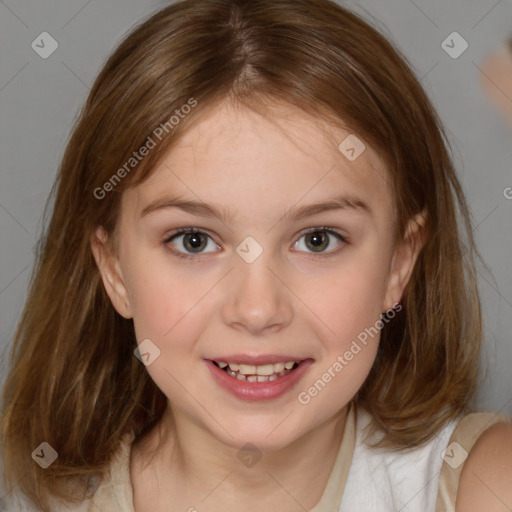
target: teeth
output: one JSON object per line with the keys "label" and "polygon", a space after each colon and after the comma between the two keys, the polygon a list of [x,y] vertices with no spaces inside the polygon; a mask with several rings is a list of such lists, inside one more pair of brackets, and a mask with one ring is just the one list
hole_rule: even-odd
{"label": "teeth", "polygon": [[239,364],[239,372],[244,375],[254,375],[256,372],[256,367],[252,365]]}
{"label": "teeth", "polygon": [[229,365],[229,369],[233,372],[239,372],[244,375],[270,376],[274,374],[279,374],[285,369],[289,370],[293,368],[295,362],[291,361],[291,362],[260,365],[259,366],[233,363],[218,362],[219,368],[225,368]]}
{"label": "teeth", "polygon": [[225,369],[226,373],[236,379],[251,382],[265,382],[275,380],[289,373],[295,364],[294,361],[283,363],[281,362],[273,364],[258,365],[260,366],[224,362],[222,361],[216,362],[220,368]]}
{"label": "teeth", "polygon": [[263,365],[256,367],[255,372],[256,370],[257,375],[266,376],[270,376],[276,373],[273,364],[266,364],[268,365]]}
{"label": "teeth", "polygon": [[269,376],[249,375],[247,376],[240,373],[230,372],[232,371],[226,371],[230,376],[234,377],[239,380],[251,382],[262,382],[273,381],[287,374],[288,372],[284,371],[278,374],[273,374]]}

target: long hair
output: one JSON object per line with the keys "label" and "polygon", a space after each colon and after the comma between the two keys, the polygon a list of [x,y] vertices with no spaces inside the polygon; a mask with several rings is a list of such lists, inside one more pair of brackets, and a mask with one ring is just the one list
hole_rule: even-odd
{"label": "long hair", "polygon": [[[433,437],[446,422],[466,410],[477,386],[479,353],[482,334],[481,311],[475,275],[476,249],[472,235],[469,211],[449,153],[449,144],[439,118],[405,58],[378,30],[331,0],[185,0],[162,9],[130,32],[104,65],[79,116],[67,146],[51,196],[55,201],[31,278],[28,296],[14,339],[10,361],[10,371],[3,390],[1,433],[5,475],[47,512],[49,494],[73,502],[84,500],[88,479],[103,475],[125,432],[134,431],[137,441],[157,423],[165,410],[166,398],[133,353],[137,345],[132,320],[123,319],[114,309],[105,290],[90,247],[91,235],[99,225],[114,236],[124,190],[142,182],[181,134],[219,101],[226,98],[248,105],[262,105],[269,99],[285,102],[326,121],[346,127],[373,146],[386,163],[396,211],[396,240],[403,236],[409,218],[426,211],[425,242],[402,300],[402,310],[382,331],[379,351],[374,366],[355,399],[372,413],[374,427],[385,433],[381,442],[396,449],[420,444]],[[59,456],[45,471],[32,461],[31,452],[44,441],[56,450]],[[150,147],[143,159],[133,157]]]}

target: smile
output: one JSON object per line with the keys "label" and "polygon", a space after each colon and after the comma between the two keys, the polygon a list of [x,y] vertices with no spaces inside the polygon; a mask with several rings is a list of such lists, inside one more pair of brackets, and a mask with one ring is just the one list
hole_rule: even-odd
{"label": "smile", "polygon": [[312,358],[296,361],[290,360],[271,363],[271,359],[266,357],[264,361],[256,361],[263,364],[246,364],[254,362],[241,357],[237,359],[233,356],[233,360],[245,359],[243,363],[237,362],[218,361],[205,359],[204,361],[209,370],[214,382],[221,388],[237,398],[248,401],[258,401],[274,399],[279,397],[291,390],[304,375],[313,363]]}
{"label": "smile", "polygon": [[232,377],[242,381],[253,382],[271,382],[292,372],[297,367],[300,362],[294,362],[292,361],[284,363],[281,362],[272,364],[256,365],[250,365],[219,361],[220,362],[214,361],[214,363]]}

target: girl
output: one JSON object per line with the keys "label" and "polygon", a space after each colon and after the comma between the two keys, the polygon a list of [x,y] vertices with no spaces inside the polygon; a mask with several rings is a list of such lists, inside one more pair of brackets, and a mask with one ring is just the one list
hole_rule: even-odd
{"label": "girl", "polygon": [[55,203],[13,349],[11,372],[5,385],[2,427],[4,470],[10,493],[5,499],[13,510],[73,510],[130,512],[268,510],[291,511],[499,511],[512,504],[512,431],[504,416],[468,412],[476,386],[482,324],[475,274],[475,250],[467,206],[448,153],[440,121],[402,56],[379,33],[349,11],[328,0],[185,0],[163,9],[132,32],[109,59],[95,83],[66,150],[57,181]]}

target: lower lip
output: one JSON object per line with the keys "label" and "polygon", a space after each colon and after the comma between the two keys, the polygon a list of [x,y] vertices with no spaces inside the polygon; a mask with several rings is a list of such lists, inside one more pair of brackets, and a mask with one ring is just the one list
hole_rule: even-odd
{"label": "lower lip", "polygon": [[253,382],[243,381],[229,375],[210,360],[204,360],[211,373],[215,381],[223,388],[238,398],[250,401],[257,401],[274,399],[280,397],[292,388],[301,378],[313,362],[312,358],[303,361],[292,371],[284,376],[273,381],[261,382]]}

